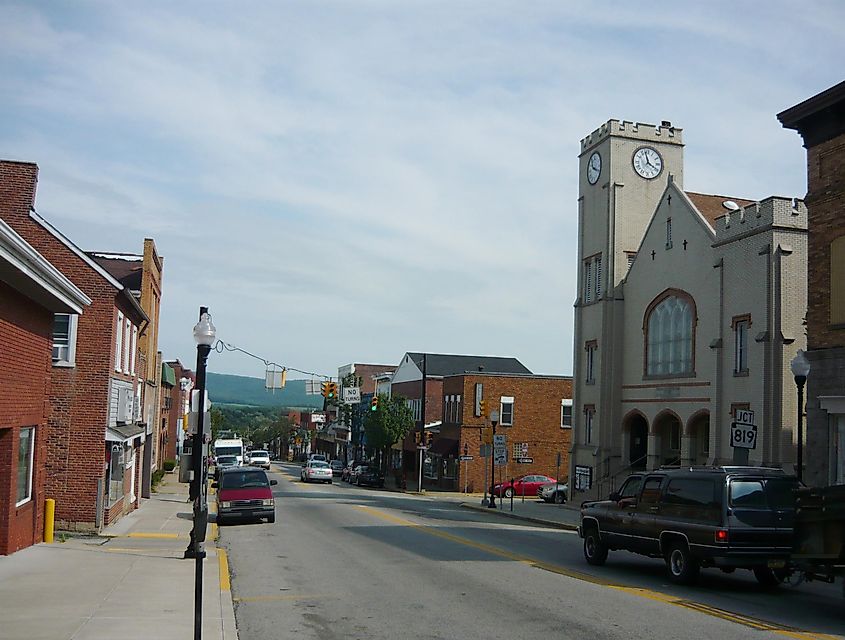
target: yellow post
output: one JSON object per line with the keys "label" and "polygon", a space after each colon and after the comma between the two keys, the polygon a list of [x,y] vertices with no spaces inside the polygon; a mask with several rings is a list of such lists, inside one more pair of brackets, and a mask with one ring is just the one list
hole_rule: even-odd
{"label": "yellow post", "polygon": [[44,543],[53,543],[54,539],[54,524],[55,504],[55,500],[49,497],[45,502],[44,534]]}

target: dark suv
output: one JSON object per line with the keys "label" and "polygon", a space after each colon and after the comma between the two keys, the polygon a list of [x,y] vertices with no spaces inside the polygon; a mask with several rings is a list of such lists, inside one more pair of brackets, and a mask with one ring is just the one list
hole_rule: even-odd
{"label": "dark suv", "polygon": [[610,550],[625,550],[665,560],[671,581],[688,584],[695,580],[701,567],[717,567],[728,573],[738,568],[751,569],[760,583],[769,587],[778,584],[792,547],[794,508],[793,492],[798,486],[798,480],[780,470],[754,467],[716,467],[666,470],[635,474],[626,479],[619,491],[611,494],[608,500],[582,503],[579,534],[584,540],[584,554],[588,564],[603,565]]}

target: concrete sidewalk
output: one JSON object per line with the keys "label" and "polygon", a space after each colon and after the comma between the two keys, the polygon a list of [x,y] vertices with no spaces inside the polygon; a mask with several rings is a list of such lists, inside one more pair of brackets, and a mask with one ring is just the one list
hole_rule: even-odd
{"label": "concrete sidewalk", "polygon": [[496,508],[492,509],[482,504],[483,494],[470,494],[434,491],[427,491],[424,495],[429,499],[455,503],[459,503],[461,507],[475,510],[486,513],[492,517],[505,517],[567,530],[575,530],[580,522],[580,508],[569,504],[558,505],[547,503],[535,497],[514,497],[513,502],[509,499],[496,499]]}
{"label": "concrete sidewalk", "polygon": [[[0,636],[5,640],[112,640],[183,639],[193,637],[193,609],[195,561],[182,559],[192,524],[191,506],[187,499],[187,485],[178,483],[175,475],[169,473],[160,489],[137,510],[123,518],[98,537],[72,537],[60,542],[63,536],[57,535],[55,543],[37,545],[0,559]],[[237,640],[237,635],[225,551],[215,547],[216,525],[211,525],[206,545],[208,555],[203,567],[203,637],[212,640]]]}

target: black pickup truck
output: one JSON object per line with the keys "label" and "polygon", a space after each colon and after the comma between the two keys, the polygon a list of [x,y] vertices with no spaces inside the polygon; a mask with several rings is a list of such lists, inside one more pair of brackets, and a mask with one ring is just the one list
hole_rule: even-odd
{"label": "black pickup truck", "polygon": [[670,579],[677,583],[693,583],[702,567],[716,567],[728,573],[740,568],[752,570],[758,581],[767,587],[779,584],[793,546],[794,493],[799,481],[779,469],[725,466],[666,470],[634,474],[606,500],[582,503],[579,534],[584,540],[584,556],[591,565],[604,565],[610,550],[623,550],[665,560]]}

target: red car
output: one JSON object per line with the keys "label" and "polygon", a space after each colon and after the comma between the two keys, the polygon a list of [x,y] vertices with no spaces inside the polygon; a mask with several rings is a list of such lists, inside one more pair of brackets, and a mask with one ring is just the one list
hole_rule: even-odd
{"label": "red car", "polygon": [[493,486],[492,492],[495,496],[509,498],[512,496],[519,497],[523,495],[527,496],[536,497],[541,486],[547,483],[555,483],[556,479],[543,475],[524,475],[514,480],[512,484],[510,480],[504,483],[498,483]]}

